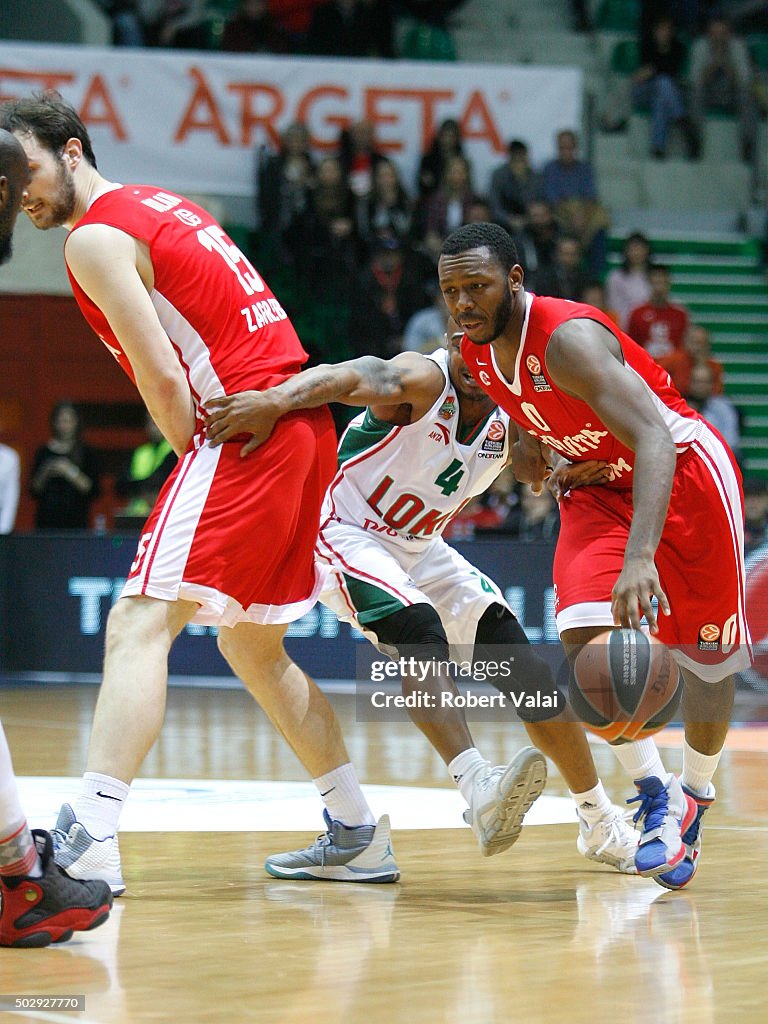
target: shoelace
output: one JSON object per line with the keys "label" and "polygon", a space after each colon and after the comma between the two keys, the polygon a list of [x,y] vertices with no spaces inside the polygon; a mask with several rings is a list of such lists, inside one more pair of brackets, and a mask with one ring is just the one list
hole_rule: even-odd
{"label": "shoelace", "polygon": [[605,840],[595,851],[598,856],[603,854],[610,846],[615,845],[620,847],[624,845],[621,826],[626,820],[624,815],[617,811],[608,819],[601,823],[607,828],[608,833]]}
{"label": "shoelace", "polygon": [[476,784],[478,789],[483,790],[489,789],[496,783],[503,773],[507,770],[506,766],[497,766],[490,770],[488,774],[478,779]]}
{"label": "shoelace", "polygon": [[640,801],[640,806],[631,820],[636,824],[644,820],[644,830],[649,831],[663,827],[664,819],[668,813],[669,801],[667,788],[663,788],[655,795],[644,792],[640,793],[635,797],[627,800],[628,805]]}

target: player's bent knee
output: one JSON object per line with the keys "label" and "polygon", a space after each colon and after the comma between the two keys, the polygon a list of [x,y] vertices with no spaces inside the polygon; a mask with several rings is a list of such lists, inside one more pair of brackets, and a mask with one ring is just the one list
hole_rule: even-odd
{"label": "player's bent knee", "polygon": [[368,628],[375,633],[380,643],[396,649],[400,657],[414,657],[418,659],[429,660],[447,661],[451,655],[445,629],[435,608],[431,604],[420,603],[405,607],[390,615],[369,624]]}
{"label": "player's bent knee", "polygon": [[551,667],[536,653],[520,624],[508,608],[497,603],[487,607],[478,623],[475,640],[474,659],[505,666],[503,675],[495,677],[488,673],[488,680],[507,697],[520,719],[527,723],[538,723],[558,717],[564,712],[567,703],[555,680]]}

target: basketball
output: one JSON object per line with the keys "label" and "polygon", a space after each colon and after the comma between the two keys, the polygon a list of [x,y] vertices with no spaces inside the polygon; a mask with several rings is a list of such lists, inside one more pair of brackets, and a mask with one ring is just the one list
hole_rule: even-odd
{"label": "basketball", "polygon": [[577,655],[569,680],[570,701],[575,712],[589,730],[611,742],[624,742],[649,737],[670,721],[679,705],[683,684],[682,677],[668,647],[654,637],[632,629],[610,630],[592,639]]}

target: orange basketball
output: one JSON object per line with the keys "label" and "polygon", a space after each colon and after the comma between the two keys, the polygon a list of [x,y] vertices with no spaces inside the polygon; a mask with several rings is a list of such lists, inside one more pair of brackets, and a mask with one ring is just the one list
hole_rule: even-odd
{"label": "orange basketball", "polygon": [[604,633],[587,643],[578,654],[570,674],[569,687],[571,705],[587,729],[611,742],[642,739],[655,733],[671,720],[679,705],[683,683],[678,667],[666,645],[649,635],[632,629],[618,629]]}

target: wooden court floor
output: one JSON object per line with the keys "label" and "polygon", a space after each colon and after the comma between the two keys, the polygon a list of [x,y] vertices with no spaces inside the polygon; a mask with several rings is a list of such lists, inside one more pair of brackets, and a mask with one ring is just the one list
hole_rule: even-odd
{"label": "wooden court floor", "polygon": [[[1,1020],[134,1024],[145,1021],[376,1024],[403,1022],[410,1024],[602,1024],[764,1024],[768,1019],[768,731],[746,727],[733,730],[717,779],[719,800],[709,812],[702,866],[689,891],[670,894],[649,880],[627,877],[583,860],[575,851],[576,825],[531,825],[508,853],[484,861],[468,829],[398,831],[393,840],[403,879],[397,885],[373,886],[277,881],[264,874],[261,861],[268,852],[296,847],[313,834],[249,832],[124,833],[121,842],[128,891],[105,926],[63,946],[36,951],[0,950],[0,993],[86,994],[85,1012],[0,1013]],[[238,691],[171,690],[165,729],[142,774],[159,778],[304,780],[302,769],[250,700]],[[96,691],[92,687],[0,689],[0,709],[19,775],[80,775]],[[447,787],[446,770],[408,723],[359,724],[347,698],[334,698],[363,783]],[[472,727],[479,746],[494,761],[505,761],[525,740],[520,725],[481,721]],[[597,766],[615,800],[631,795],[608,748],[595,747]],[[664,755],[669,768],[679,770],[679,738],[670,732]],[[562,780],[552,770],[547,792],[564,796]]]}

